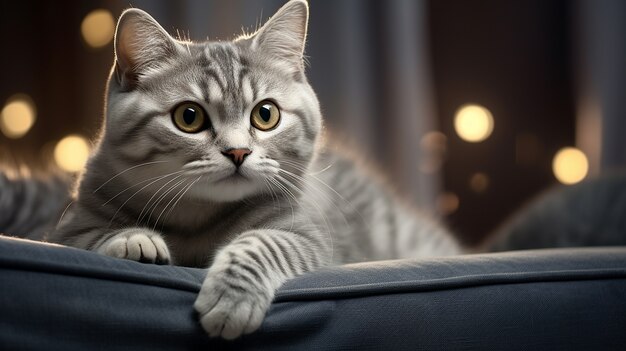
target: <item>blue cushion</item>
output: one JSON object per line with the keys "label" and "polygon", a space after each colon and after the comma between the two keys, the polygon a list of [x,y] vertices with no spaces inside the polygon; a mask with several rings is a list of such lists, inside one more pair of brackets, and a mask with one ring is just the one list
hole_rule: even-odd
{"label": "blue cushion", "polygon": [[180,267],[150,265],[112,258],[82,250],[0,237],[0,350],[24,349],[28,350],[147,349],[153,350],[194,349],[261,349],[421,350],[502,349],[521,350],[623,350],[626,343],[626,247],[541,250],[428,259],[373,262],[329,268],[293,279],[281,288],[260,330],[233,342],[207,338],[199,325],[192,307],[203,278],[204,270]]}

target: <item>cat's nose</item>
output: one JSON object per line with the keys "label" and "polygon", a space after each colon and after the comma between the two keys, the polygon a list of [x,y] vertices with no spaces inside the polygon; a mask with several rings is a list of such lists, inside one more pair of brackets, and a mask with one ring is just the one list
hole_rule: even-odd
{"label": "cat's nose", "polygon": [[231,159],[236,166],[238,167],[243,163],[245,158],[252,152],[250,149],[244,148],[233,148],[222,151],[223,155]]}

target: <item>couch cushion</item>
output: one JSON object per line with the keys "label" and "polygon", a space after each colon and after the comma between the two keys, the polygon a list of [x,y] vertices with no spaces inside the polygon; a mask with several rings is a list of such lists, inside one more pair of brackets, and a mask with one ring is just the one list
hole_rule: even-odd
{"label": "couch cushion", "polygon": [[120,349],[344,349],[378,350],[457,349],[564,349],[622,349],[626,342],[626,248],[600,248],[541,250],[428,259],[370,262],[325,269],[293,279],[281,288],[260,330],[233,342],[209,339],[198,325],[192,305],[203,278],[204,270],[180,267],[150,265],[107,257],[83,250],[0,237],[0,349],[90,349],[101,347]]}

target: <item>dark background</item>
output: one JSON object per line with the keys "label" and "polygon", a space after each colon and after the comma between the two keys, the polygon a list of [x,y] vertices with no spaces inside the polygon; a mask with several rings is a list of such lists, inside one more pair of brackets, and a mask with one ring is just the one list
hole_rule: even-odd
{"label": "dark background", "polygon": [[[590,178],[626,165],[626,119],[624,115],[626,51],[626,2],[618,0],[527,0],[523,1],[483,0],[382,1],[362,0],[328,1],[312,0],[307,53],[310,63],[308,77],[319,96],[329,129],[352,140],[353,145],[389,174],[393,185],[425,211],[438,212],[467,243],[478,243],[506,217],[543,190],[557,183],[551,168],[552,158],[561,147],[577,146],[586,153],[590,163]],[[80,1],[46,2],[26,0],[0,2],[0,41],[1,53],[0,105],[15,93],[29,94],[37,107],[37,121],[23,138],[11,139],[0,134],[0,158],[9,164],[50,165],[53,145],[67,134],[80,134],[93,139],[102,119],[104,87],[113,59],[112,43],[98,50],[86,45],[80,34],[81,21],[92,9],[105,8],[116,17],[130,4],[126,1]],[[229,38],[269,17],[283,2],[274,0],[190,1],[134,1],[131,5],[147,10],[173,35],[179,29],[194,40]],[[457,136],[452,125],[455,111],[465,103],[477,103],[491,110],[496,124],[492,136],[480,143],[467,143]],[[479,171],[489,179],[484,191],[473,191],[469,179]],[[421,138],[430,131],[441,131],[445,137],[442,143],[428,146]],[[453,193],[459,200],[457,207],[438,208],[443,193]],[[437,167],[424,171],[423,163],[432,160]]]}

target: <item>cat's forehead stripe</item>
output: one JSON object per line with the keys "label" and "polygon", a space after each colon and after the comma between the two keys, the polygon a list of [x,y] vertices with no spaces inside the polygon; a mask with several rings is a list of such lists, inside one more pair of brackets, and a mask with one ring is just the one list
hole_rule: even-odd
{"label": "cat's forehead stripe", "polygon": [[218,77],[222,79],[223,83],[221,86],[222,90],[237,88],[237,79],[240,75],[240,71],[242,70],[242,65],[239,59],[239,55],[236,51],[236,47],[224,44],[207,43],[209,50],[205,50],[210,67],[214,68],[218,72]]}

